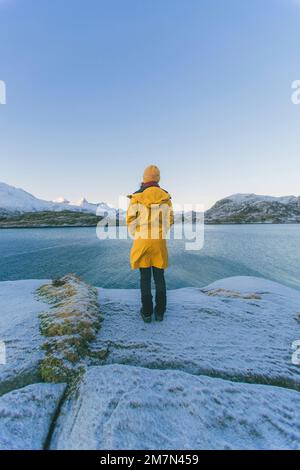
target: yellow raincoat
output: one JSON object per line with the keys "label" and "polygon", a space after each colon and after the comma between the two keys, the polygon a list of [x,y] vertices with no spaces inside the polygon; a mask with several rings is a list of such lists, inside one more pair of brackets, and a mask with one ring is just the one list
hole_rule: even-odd
{"label": "yellow raincoat", "polygon": [[132,269],[145,268],[153,266],[162,269],[168,268],[168,254],[166,238],[168,230],[174,222],[173,212],[170,194],[156,185],[145,188],[141,191],[129,196],[130,202],[127,212],[127,223],[130,235],[135,239],[131,250],[130,261]]}

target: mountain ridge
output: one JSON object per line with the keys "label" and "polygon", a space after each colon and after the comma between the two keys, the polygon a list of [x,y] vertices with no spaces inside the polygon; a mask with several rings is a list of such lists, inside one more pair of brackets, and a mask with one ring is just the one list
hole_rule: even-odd
{"label": "mountain ridge", "polygon": [[[300,223],[300,197],[291,195],[285,196],[258,195],[254,193],[236,193],[219,200],[209,209],[204,213],[204,220],[206,224],[226,224],[277,223],[281,224],[290,223]],[[49,213],[62,213],[61,225],[69,225],[70,217],[78,220],[70,225],[82,224],[76,214],[82,214],[98,216],[105,214],[112,219],[118,217],[124,221],[125,211],[114,208],[103,202],[97,204],[88,202],[84,197],[75,202],[71,202],[63,197],[50,201],[40,199],[25,190],[0,182],[0,216],[6,220],[0,226],[5,225],[11,221],[16,222],[18,226],[22,226],[22,220],[18,222],[15,218],[19,216],[32,214],[32,218],[37,222],[37,214],[43,214],[42,219],[47,215],[47,227],[49,222]],[[185,222],[190,222],[195,219],[197,212],[184,213]],[[179,223],[182,219],[182,212],[175,212],[175,221]],[[96,220],[83,221],[83,223],[96,224]],[[68,216],[64,224],[63,213],[67,213]],[[26,222],[26,226],[30,225],[30,217]],[[38,224],[43,225],[43,219]]]}

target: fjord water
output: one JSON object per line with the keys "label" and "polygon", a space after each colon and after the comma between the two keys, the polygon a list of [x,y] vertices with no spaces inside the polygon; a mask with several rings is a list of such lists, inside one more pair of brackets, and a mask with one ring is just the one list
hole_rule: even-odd
{"label": "fjord water", "polygon": [[[245,275],[264,277],[300,290],[300,225],[219,225],[205,227],[205,241],[203,249],[199,251],[186,251],[184,240],[169,240],[170,266],[167,272],[167,280],[169,289],[189,286],[202,287],[218,279],[232,276]],[[76,273],[93,285],[112,288],[138,288],[138,273],[130,270],[129,255],[131,240],[98,240],[95,228],[44,228],[42,229],[0,229],[0,280],[39,279],[52,279],[71,272]]]}

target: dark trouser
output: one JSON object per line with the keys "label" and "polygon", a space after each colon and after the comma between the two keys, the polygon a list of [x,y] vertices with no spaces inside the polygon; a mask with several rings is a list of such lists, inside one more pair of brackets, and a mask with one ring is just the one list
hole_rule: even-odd
{"label": "dark trouser", "polygon": [[156,299],[156,305],[155,310],[158,314],[163,315],[166,309],[166,285],[164,275],[164,270],[154,267],[150,268],[140,268],[140,277],[141,297],[143,313],[146,315],[151,315],[153,312],[153,308],[151,288],[151,276],[153,272],[153,275],[156,292],[155,301]]}

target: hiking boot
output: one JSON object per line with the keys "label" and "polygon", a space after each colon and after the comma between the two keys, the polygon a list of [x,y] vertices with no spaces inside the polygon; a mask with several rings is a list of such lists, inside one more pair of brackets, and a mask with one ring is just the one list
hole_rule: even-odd
{"label": "hiking boot", "polygon": [[146,314],[143,312],[143,308],[142,307],[140,311],[143,321],[146,323],[151,323],[152,315],[150,314]]}
{"label": "hiking boot", "polygon": [[164,313],[158,312],[155,309],[155,320],[160,322],[163,321],[164,317]]}

